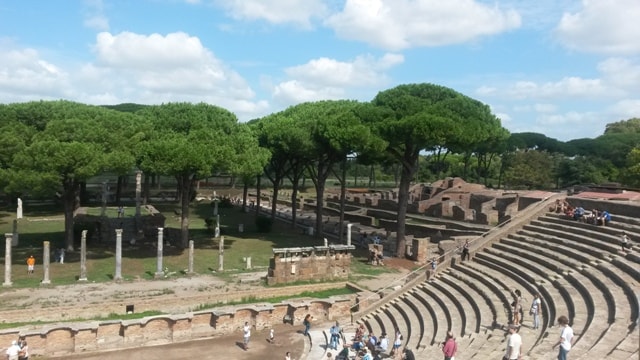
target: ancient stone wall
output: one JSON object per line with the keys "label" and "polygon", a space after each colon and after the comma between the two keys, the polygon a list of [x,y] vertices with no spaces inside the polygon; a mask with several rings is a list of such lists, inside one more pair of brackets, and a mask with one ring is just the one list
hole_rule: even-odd
{"label": "ancient stone wall", "polygon": [[239,332],[245,322],[249,322],[257,331],[285,322],[296,326],[301,324],[306,314],[310,314],[315,318],[323,321],[340,319],[350,316],[351,308],[356,302],[357,295],[344,295],[322,300],[305,300],[286,302],[279,304],[256,304],[239,307],[193,312],[177,315],[163,315],[147,317],[141,319],[82,323],[67,325],[50,325],[26,329],[16,329],[0,331],[0,343],[8,344],[20,337],[24,337],[30,345],[31,356],[59,356],[107,350],[166,344],[227,335]]}
{"label": "ancient stone wall", "polygon": [[286,248],[274,249],[274,256],[271,258],[266,282],[270,285],[303,281],[337,280],[342,279],[347,280],[351,262],[351,256],[350,251],[356,248],[354,246],[338,245],[332,245],[325,247]]}

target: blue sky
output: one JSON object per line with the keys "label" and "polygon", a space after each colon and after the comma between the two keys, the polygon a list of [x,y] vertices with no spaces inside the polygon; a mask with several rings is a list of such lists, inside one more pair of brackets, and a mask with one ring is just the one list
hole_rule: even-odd
{"label": "blue sky", "polygon": [[0,103],[63,99],[92,104],[114,104],[126,102],[149,104],[178,101],[211,103],[233,111],[241,121],[257,118],[301,102],[329,99],[371,100],[378,92],[400,84],[428,82],[447,86],[488,104],[511,132],[534,131],[562,140],[600,136],[606,124],[640,116],[640,0],[213,0],[0,0]]}

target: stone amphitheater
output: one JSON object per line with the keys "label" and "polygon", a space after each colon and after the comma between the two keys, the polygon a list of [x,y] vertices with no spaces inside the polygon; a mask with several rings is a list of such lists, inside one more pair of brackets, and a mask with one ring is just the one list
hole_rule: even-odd
{"label": "stone amphitheater", "polygon": [[[462,262],[455,252],[440,265],[436,276],[428,280],[423,276],[397,289],[354,315],[355,324],[364,324],[369,331],[377,335],[382,333],[393,334],[396,327],[404,336],[405,346],[413,351],[417,359],[442,359],[441,345],[448,331],[455,333],[458,345],[457,359],[501,359],[506,349],[507,327],[512,316],[512,292],[516,289],[522,290],[525,315],[519,331],[522,337],[524,359],[556,359],[558,350],[551,347],[559,340],[560,328],[555,320],[561,315],[567,316],[576,335],[574,348],[570,352],[570,359],[640,359],[640,332],[638,325],[640,306],[640,256],[638,244],[640,237],[640,207],[637,202],[640,194],[632,192],[603,193],[599,192],[585,192],[565,198],[574,206],[611,211],[614,219],[606,226],[598,226],[569,219],[566,215],[550,211],[557,199],[564,199],[566,195],[549,193],[539,203],[529,206],[506,222],[474,240],[471,247],[471,261]],[[540,328],[535,331],[532,326],[532,317],[526,314],[535,293],[541,294],[543,315]],[[621,251],[620,240],[623,231],[632,238],[633,251]],[[355,325],[346,327],[347,341],[355,330]],[[311,358],[318,359],[327,351],[317,350]],[[327,337],[324,333],[315,340],[320,343]]]}

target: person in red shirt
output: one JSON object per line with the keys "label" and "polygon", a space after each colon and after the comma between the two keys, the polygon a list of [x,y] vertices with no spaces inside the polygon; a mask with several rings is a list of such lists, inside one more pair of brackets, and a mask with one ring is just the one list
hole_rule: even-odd
{"label": "person in red shirt", "polygon": [[457,343],[456,343],[452,332],[447,332],[447,336],[442,349],[444,356],[444,360],[452,360],[455,356],[457,352]]}

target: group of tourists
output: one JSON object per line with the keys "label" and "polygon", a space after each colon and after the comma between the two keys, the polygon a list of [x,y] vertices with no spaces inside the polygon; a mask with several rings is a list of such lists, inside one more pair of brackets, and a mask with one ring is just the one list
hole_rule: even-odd
{"label": "group of tourists", "polygon": [[20,339],[12,341],[11,345],[7,349],[5,354],[7,360],[29,360],[29,348],[26,339],[20,337]]}
{"label": "group of tourists", "polygon": [[565,200],[562,201],[558,199],[551,210],[560,213],[564,213],[569,218],[577,221],[581,221],[589,224],[606,226],[611,222],[612,218],[611,214],[606,210],[593,209],[590,211],[586,210],[581,206],[574,207]]}

